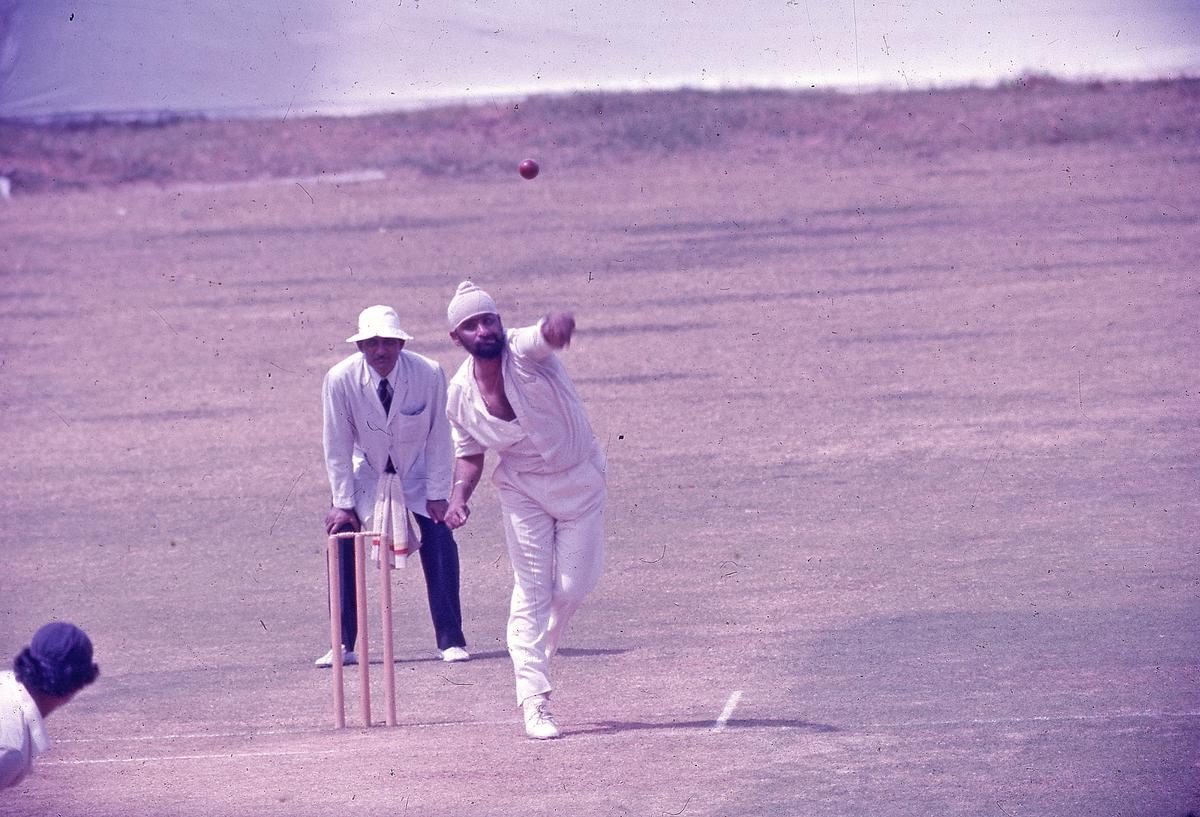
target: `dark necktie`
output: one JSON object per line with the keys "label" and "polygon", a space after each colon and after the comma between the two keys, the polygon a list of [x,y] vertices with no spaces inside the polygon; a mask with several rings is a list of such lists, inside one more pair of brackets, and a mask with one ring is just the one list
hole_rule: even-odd
{"label": "dark necktie", "polygon": [[[390,414],[390,409],[393,395],[392,390],[386,378],[382,379],[378,388],[378,395],[386,414]],[[389,455],[385,469],[387,473],[393,473],[397,472]]]}
{"label": "dark necktie", "polygon": [[390,413],[390,409],[393,395],[392,390],[386,378],[382,379],[378,388],[378,395],[386,414]]}

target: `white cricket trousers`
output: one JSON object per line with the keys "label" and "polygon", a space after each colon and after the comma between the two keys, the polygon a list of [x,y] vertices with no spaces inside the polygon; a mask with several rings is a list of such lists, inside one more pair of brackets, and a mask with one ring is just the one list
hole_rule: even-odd
{"label": "white cricket trousers", "polygon": [[588,593],[597,585],[603,564],[603,520],[606,492],[603,455],[597,451],[593,457],[566,471],[553,474],[512,473],[501,463],[494,476],[501,507],[514,582],[506,641],[513,662],[518,704],[533,695],[551,692],[549,664],[568,623]]}

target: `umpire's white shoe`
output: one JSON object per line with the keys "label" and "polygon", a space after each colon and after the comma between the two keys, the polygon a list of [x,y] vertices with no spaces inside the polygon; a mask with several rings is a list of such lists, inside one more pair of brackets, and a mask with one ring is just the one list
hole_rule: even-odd
{"label": "umpire's white shoe", "polygon": [[451,647],[441,651],[441,659],[445,662],[460,662],[470,660],[470,655],[463,647]]}
{"label": "umpire's white shoe", "polygon": [[535,695],[526,699],[523,703],[523,710],[526,733],[529,738],[539,740],[559,738],[561,734],[549,710],[548,700],[545,695]]}
{"label": "umpire's white shoe", "polygon": [[[314,662],[316,667],[323,668],[328,668],[333,666],[333,652],[332,648]],[[358,662],[356,653],[352,650],[347,650],[343,649],[343,665],[356,665]]]}

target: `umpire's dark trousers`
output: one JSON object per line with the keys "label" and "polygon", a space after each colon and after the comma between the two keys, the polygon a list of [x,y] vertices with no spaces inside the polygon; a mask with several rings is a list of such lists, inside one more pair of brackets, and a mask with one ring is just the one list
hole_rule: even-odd
{"label": "umpire's dark trousers", "polygon": [[[463,632],[460,599],[460,572],[458,548],[452,532],[446,525],[419,514],[412,513],[418,525],[421,546],[418,550],[425,579],[430,611],[436,637],[437,649],[443,650],[453,647],[467,647]],[[356,584],[355,579],[353,539],[341,539],[339,543],[339,581],[342,598],[342,616],[341,627],[344,647],[354,649],[357,638]],[[354,530],[350,525],[344,525],[338,532]],[[367,660],[367,656],[360,656],[360,660]]]}

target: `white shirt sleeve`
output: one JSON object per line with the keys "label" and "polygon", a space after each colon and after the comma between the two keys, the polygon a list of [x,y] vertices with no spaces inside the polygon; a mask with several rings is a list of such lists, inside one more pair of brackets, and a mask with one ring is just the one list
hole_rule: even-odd
{"label": "white shirt sleeve", "polygon": [[472,456],[486,452],[486,447],[473,437],[462,422],[463,403],[469,399],[468,392],[460,385],[452,383],[448,397],[446,413],[450,427],[453,445],[453,453],[456,458]]}
{"label": "white shirt sleeve", "polygon": [[537,324],[512,330],[509,334],[509,347],[512,352],[521,357],[527,357],[537,360],[544,360],[554,353],[554,349],[544,337],[541,330],[543,321],[539,320]]}
{"label": "white shirt sleeve", "polygon": [[30,770],[32,759],[32,742],[28,726],[19,703],[12,699],[12,690],[15,685],[10,676],[0,680],[6,688],[7,696],[0,696],[3,709],[0,713],[0,789],[11,787],[21,781]]}
{"label": "white shirt sleeve", "polygon": [[322,387],[323,423],[323,443],[326,467],[332,495],[332,503],[334,507],[350,510],[354,509],[353,454],[355,434],[351,421],[352,413],[343,390],[331,377],[332,372],[325,376]]}

